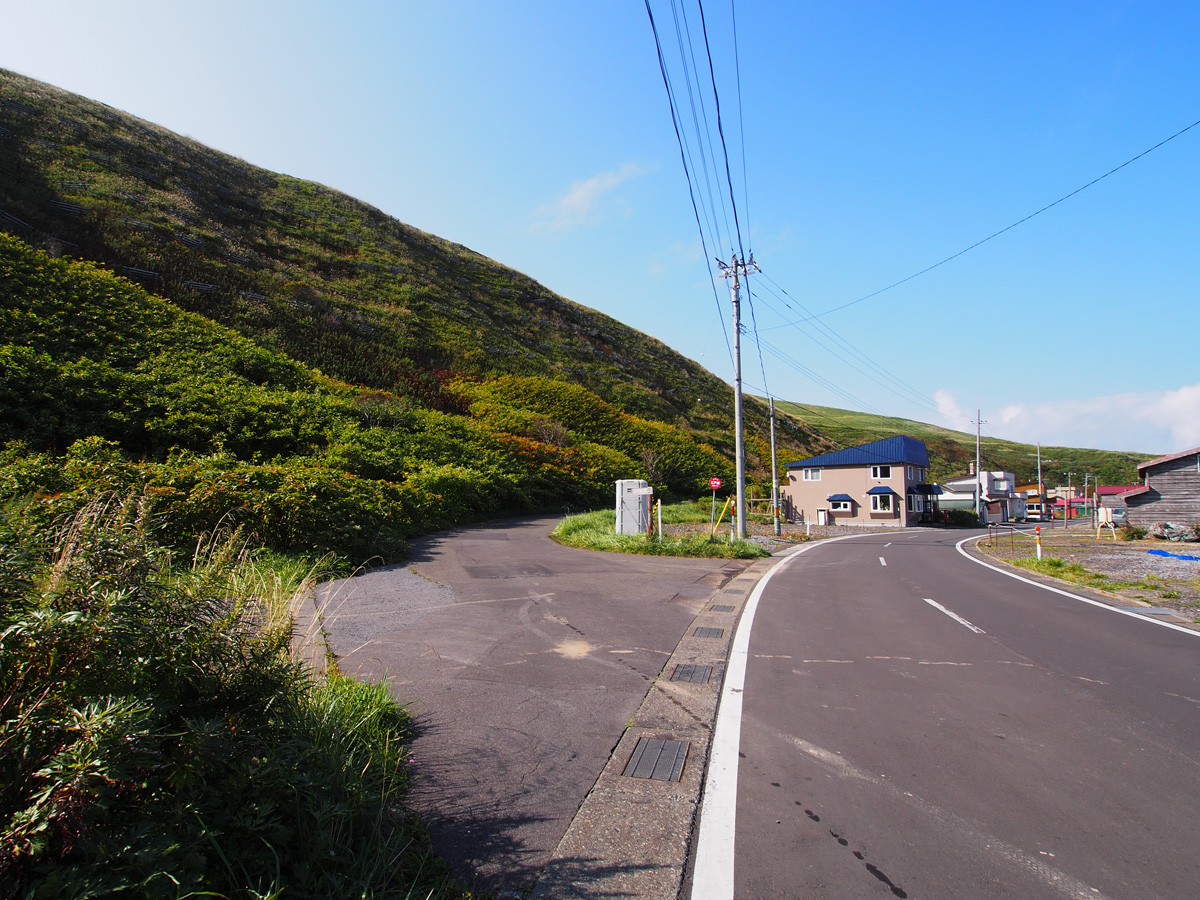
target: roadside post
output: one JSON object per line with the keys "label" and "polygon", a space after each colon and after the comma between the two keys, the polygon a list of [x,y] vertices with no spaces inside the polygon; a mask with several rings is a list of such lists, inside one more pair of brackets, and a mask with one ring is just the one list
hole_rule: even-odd
{"label": "roadside post", "polygon": [[660,498],[657,502],[657,515],[658,537],[658,543],[662,544],[662,502]]}
{"label": "roadside post", "polygon": [[722,480],[718,477],[711,477],[709,480],[709,485],[712,491],[712,510],[710,518],[710,535],[715,534],[715,526],[716,518],[715,503],[716,491],[720,489],[722,485]]}
{"label": "roadside post", "polygon": [[1040,536],[1041,529],[1040,525],[1035,527],[1036,549],[1036,556],[1039,562],[1042,558],[1041,534]]}

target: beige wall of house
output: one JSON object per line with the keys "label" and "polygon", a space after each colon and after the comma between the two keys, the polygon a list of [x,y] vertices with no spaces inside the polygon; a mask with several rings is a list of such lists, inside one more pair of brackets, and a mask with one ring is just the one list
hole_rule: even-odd
{"label": "beige wall of house", "polygon": [[[788,482],[783,489],[785,514],[791,519],[799,519],[802,515],[805,521],[817,524],[824,518],[828,524],[851,525],[887,525],[902,527],[918,524],[924,499],[917,494],[909,501],[908,488],[924,481],[926,472],[920,467],[899,464],[881,466],[849,466],[788,469]],[[877,486],[890,488],[894,493],[875,500],[866,492]],[[846,505],[826,499],[834,494],[846,494],[851,498],[848,509],[837,507]]]}

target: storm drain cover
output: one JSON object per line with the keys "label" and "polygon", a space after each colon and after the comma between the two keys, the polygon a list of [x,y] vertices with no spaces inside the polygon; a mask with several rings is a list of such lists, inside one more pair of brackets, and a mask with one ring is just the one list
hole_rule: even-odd
{"label": "storm drain cover", "polygon": [[725,589],[724,593],[732,595],[741,595],[745,593],[745,589]]}
{"label": "storm drain cover", "polygon": [[697,627],[694,632],[694,636],[702,638],[719,638],[723,637],[724,628],[702,627]]}
{"label": "storm drain cover", "polygon": [[550,577],[553,573],[541,565],[533,564],[516,564],[510,565],[465,566],[464,571],[473,578],[490,579],[528,577]]}
{"label": "storm drain cover", "polygon": [[689,742],[640,738],[622,774],[626,776],[676,782],[680,780],[690,746]]}
{"label": "storm drain cover", "polygon": [[731,612],[736,608],[732,605],[714,605],[710,607],[711,611],[723,613]]}
{"label": "storm drain cover", "polygon": [[672,681],[695,683],[708,683],[712,672],[712,666],[705,666],[686,664],[677,666],[671,678]]}

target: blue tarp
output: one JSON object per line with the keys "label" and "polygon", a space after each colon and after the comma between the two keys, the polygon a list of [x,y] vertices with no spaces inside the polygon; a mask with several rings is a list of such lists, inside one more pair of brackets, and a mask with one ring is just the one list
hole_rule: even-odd
{"label": "blue tarp", "polygon": [[1200,562],[1200,557],[1188,555],[1175,554],[1162,550],[1152,549],[1147,551],[1148,554],[1157,556],[1175,558],[1188,561],[1195,561]]}

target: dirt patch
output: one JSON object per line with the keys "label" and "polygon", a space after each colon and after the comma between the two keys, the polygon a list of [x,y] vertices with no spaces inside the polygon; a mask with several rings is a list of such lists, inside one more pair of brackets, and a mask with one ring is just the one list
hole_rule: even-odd
{"label": "dirt patch", "polygon": [[[1173,543],[1156,539],[1133,541],[1114,540],[1106,531],[1098,540],[1094,531],[1084,528],[1046,530],[1042,532],[1043,558],[1055,557],[1080,566],[1093,576],[1084,585],[1132,602],[1172,610],[1193,621],[1200,620],[1200,562],[1159,555],[1149,552],[1153,550],[1200,557],[1200,545]],[[990,557],[1007,562],[1036,558],[1036,545],[1032,534],[1006,533],[979,541],[979,549]]]}

